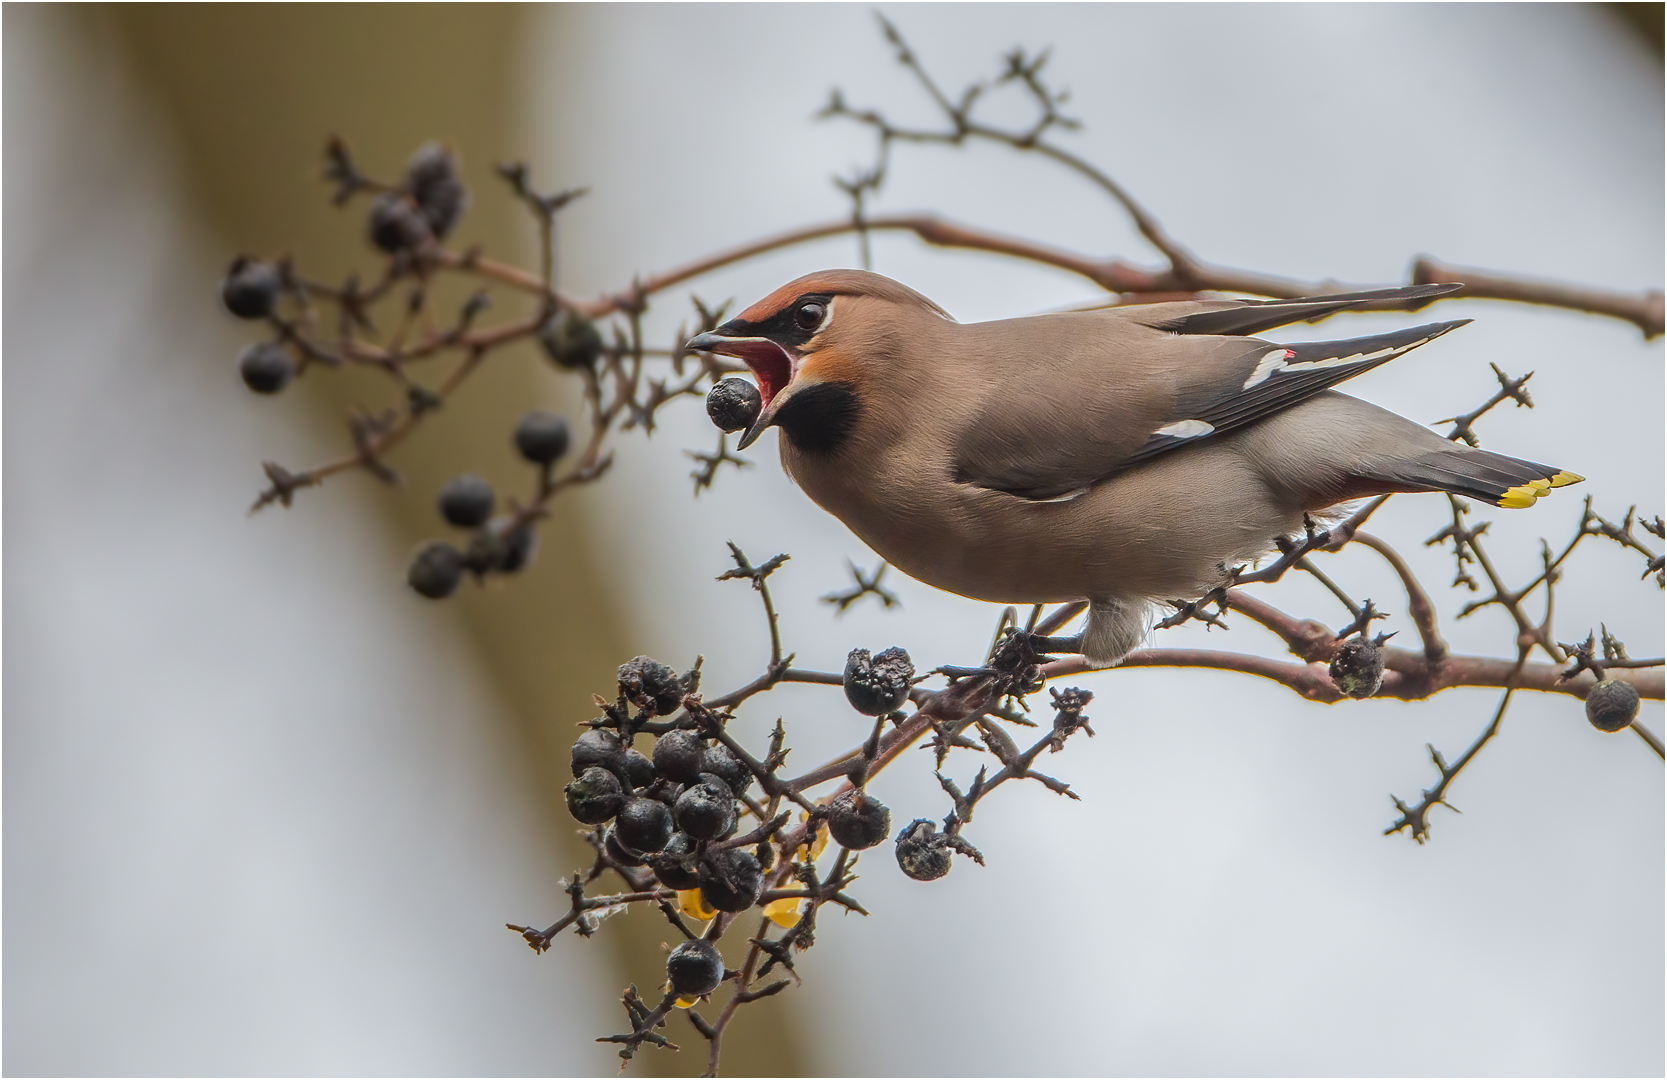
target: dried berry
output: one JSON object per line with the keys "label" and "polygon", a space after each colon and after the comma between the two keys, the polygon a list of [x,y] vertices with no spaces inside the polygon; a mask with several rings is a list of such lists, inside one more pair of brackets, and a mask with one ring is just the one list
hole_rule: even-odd
{"label": "dried berry", "polygon": [[629,798],[619,812],[615,826],[621,843],[636,852],[650,854],[660,851],[670,838],[673,831],[672,813],[664,804],[656,800],[640,796]]}
{"label": "dried berry", "polygon": [[713,385],[706,398],[706,407],[709,418],[722,432],[731,433],[749,428],[756,420],[762,409],[761,393],[751,382],[741,379],[724,379]]}
{"label": "dried berry", "polygon": [[708,742],[693,731],[685,729],[675,729],[659,737],[653,749],[653,764],[659,775],[670,781],[685,784],[695,783],[701,771],[702,756],[708,747]]}
{"label": "dried berry", "polygon": [[738,796],[744,794],[753,780],[750,770],[723,744],[714,744],[703,751],[700,772],[712,774],[720,779]]}
{"label": "dried berry", "polygon": [[453,525],[465,528],[471,528],[481,525],[491,516],[495,501],[495,495],[491,485],[480,477],[465,474],[454,478],[444,485],[438,497],[438,507],[442,516]]}
{"label": "dried berry", "polygon": [[698,997],[711,993],[722,983],[725,970],[723,959],[716,948],[707,941],[695,939],[684,941],[672,950],[667,959],[667,974],[673,990],[685,997]]}
{"label": "dried berry", "polygon": [[456,156],[439,142],[429,142],[420,147],[407,166],[406,185],[435,237],[442,238],[450,232],[467,206],[467,192],[458,177]]}
{"label": "dried berry", "polygon": [[669,715],[681,707],[684,691],[683,685],[674,670],[646,656],[638,656],[618,668],[619,693],[638,708],[656,715]]}
{"label": "dried berry", "polygon": [[871,656],[867,649],[854,649],[848,656],[843,681],[846,696],[852,707],[867,715],[877,716],[899,709],[907,699],[914,675],[912,661],[904,649],[893,647]]}
{"label": "dried berry", "polygon": [[624,806],[626,798],[618,779],[605,768],[593,766],[584,770],[580,776],[564,788],[567,805],[574,818],[587,825],[599,824],[614,818]]}
{"label": "dried berry", "polygon": [[948,835],[938,833],[934,822],[918,818],[899,833],[896,843],[896,856],[899,866],[907,876],[920,881],[931,881],[945,876],[951,868],[952,856]]}
{"label": "dried berry", "polygon": [[603,349],[602,337],[593,322],[571,309],[564,309],[548,321],[539,333],[540,340],[551,359],[559,366],[570,369],[593,368]]}
{"label": "dried berry", "polygon": [[266,317],[274,310],[282,290],[282,275],[277,265],[240,256],[232,264],[221,284],[222,303],[231,314],[244,319],[258,319]]}
{"label": "dried berry", "polygon": [[686,788],[676,801],[675,816],[678,829],[697,840],[716,840],[735,827],[737,814],[735,800],[729,787],[716,776],[706,774],[701,776],[699,782]]}
{"label": "dried berry", "polygon": [[710,853],[700,863],[698,872],[702,896],[708,905],[720,911],[736,912],[745,911],[756,902],[763,889],[763,874],[758,862],[751,853],[735,848],[729,848]]}
{"label": "dried berry", "polygon": [[885,839],[889,832],[890,820],[889,809],[871,796],[851,789],[837,796],[829,806],[827,819],[829,832],[833,840],[845,847],[858,850],[874,847]]}
{"label": "dried berry", "polygon": [[681,891],[697,888],[700,884],[695,861],[696,841],[683,833],[675,831],[667,843],[653,858],[650,863],[658,880],[668,888]]}
{"label": "dried berry", "polygon": [[571,768],[575,778],[588,768],[598,766],[617,772],[623,768],[623,757],[625,749],[619,737],[614,731],[603,728],[595,728],[583,732],[571,749]]}
{"label": "dried berry", "polygon": [[1624,681],[1606,678],[1593,685],[1585,698],[1585,707],[1587,718],[1594,727],[1601,731],[1613,733],[1626,729],[1639,713],[1640,697],[1635,687]]}
{"label": "dried berry", "polygon": [[246,386],[255,393],[268,394],[278,393],[288,385],[296,371],[295,363],[287,351],[275,343],[256,343],[245,349],[239,359],[239,372]]}
{"label": "dried berry", "polygon": [[624,866],[637,867],[645,865],[646,861],[641,854],[632,850],[620,841],[615,829],[610,829],[607,833],[603,844],[603,848],[608,857]]}
{"label": "dried berry", "polygon": [[544,410],[534,410],[524,415],[515,428],[513,437],[516,448],[523,458],[535,464],[549,465],[560,459],[569,449],[571,438],[567,422],[557,414]]}
{"label": "dried berry", "polygon": [[1385,638],[1369,639],[1363,635],[1349,638],[1341,644],[1330,665],[1330,675],[1333,682],[1343,693],[1352,698],[1363,699],[1373,696],[1382,684],[1385,658],[1382,643]]}
{"label": "dried berry", "polygon": [[650,759],[639,751],[634,749],[626,749],[621,760],[620,767],[633,787],[642,788],[652,785],[657,778],[656,770]]}
{"label": "dried berry", "polygon": [[376,196],[372,203],[369,229],[371,242],[383,251],[393,254],[418,247],[430,238],[431,231],[426,217],[408,197],[396,191],[386,191]]}
{"label": "dried berry", "polygon": [[518,524],[513,516],[501,516],[492,520],[474,534],[465,557],[465,567],[478,575],[493,573],[515,573],[530,563],[537,552],[537,532],[530,523]]}
{"label": "dried berry", "polygon": [[456,588],[461,578],[464,567],[462,554],[449,544],[441,541],[433,541],[424,546],[418,553],[408,569],[407,580],[411,588],[424,597],[437,600],[449,596]]}

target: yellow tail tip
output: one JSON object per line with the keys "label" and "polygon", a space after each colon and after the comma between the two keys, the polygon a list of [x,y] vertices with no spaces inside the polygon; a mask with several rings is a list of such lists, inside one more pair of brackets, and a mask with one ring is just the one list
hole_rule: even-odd
{"label": "yellow tail tip", "polygon": [[1529,485],[1521,485],[1509,489],[1499,498],[1497,505],[1502,508],[1509,508],[1513,509],[1531,507],[1543,492]]}
{"label": "yellow tail tip", "polygon": [[1586,478],[1569,471],[1560,471],[1549,479],[1549,483],[1552,488],[1558,488],[1582,482]]}

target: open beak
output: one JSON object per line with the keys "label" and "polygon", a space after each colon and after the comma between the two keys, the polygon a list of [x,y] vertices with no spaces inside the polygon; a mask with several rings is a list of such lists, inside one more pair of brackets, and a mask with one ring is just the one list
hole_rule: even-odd
{"label": "open beak", "polygon": [[777,410],[773,406],[778,396],[791,382],[797,368],[797,358],[776,342],[766,337],[727,335],[721,329],[701,334],[689,340],[686,346],[690,350],[716,353],[737,358],[746,363],[757,379],[763,406],[758,417],[737,444],[737,449],[746,449],[773,423]]}

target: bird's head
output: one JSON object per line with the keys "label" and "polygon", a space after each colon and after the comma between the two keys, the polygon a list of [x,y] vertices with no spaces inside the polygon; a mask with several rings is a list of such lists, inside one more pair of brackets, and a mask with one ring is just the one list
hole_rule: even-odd
{"label": "bird's head", "polygon": [[756,377],[762,400],[762,411],[737,445],[745,449],[773,424],[781,426],[798,449],[810,451],[835,450],[851,432],[863,410],[865,395],[872,393],[881,371],[913,337],[907,329],[923,320],[940,324],[952,319],[930,299],[882,275],[856,270],[830,270],[808,275],[784,285],[716,329],[689,340],[687,348],[735,357],[745,362]]}

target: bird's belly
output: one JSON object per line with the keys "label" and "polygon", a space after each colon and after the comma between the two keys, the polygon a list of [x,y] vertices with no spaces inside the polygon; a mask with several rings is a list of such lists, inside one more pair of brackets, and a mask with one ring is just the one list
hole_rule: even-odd
{"label": "bird's belly", "polygon": [[1267,507],[1235,518],[1234,527],[1194,528],[1204,514],[1220,517],[1224,496],[1242,501],[1252,480],[1227,468],[1210,483],[1175,483],[1167,460],[1098,484],[1070,501],[1044,503],[896,469],[859,476],[850,471],[790,469],[806,492],[897,569],[930,585],[976,599],[1005,603],[1041,603],[1114,598],[1183,598],[1198,595],[1221,581],[1224,567],[1254,560],[1272,548],[1274,536],[1300,528],[1300,514],[1280,513],[1269,500],[1250,499],[1251,505]]}

